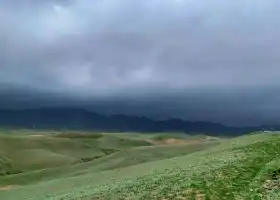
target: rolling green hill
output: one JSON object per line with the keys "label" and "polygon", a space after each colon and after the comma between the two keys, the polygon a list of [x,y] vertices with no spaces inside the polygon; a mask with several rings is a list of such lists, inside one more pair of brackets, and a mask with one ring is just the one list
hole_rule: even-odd
{"label": "rolling green hill", "polygon": [[107,155],[99,148],[90,146],[81,142],[72,139],[66,138],[57,138],[46,135],[47,136],[41,135],[0,135],[0,151],[2,155],[11,160],[11,168],[14,170],[23,172],[31,170],[41,169],[60,166],[73,164],[78,162],[82,159],[87,158],[101,157]]}
{"label": "rolling green hill", "polygon": [[9,161],[9,165],[5,166],[6,174],[18,174],[15,176],[7,176],[0,178],[0,184],[29,184],[39,182],[37,181],[51,180],[58,177],[66,177],[112,169],[116,169],[141,163],[154,161],[181,155],[187,154],[204,149],[219,143],[211,142],[206,141],[198,144],[182,145],[154,145],[151,138],[156,137],[156,135],[128,134],[117,133],[113,134],[103,133],[105,134],[90,134],[70,132],[64,133],[46,133],[42,135],[35,134],[16,134],[10,135],[4,134],[0,135],[1,141],[4,144],[0,148]]}
{"label": "rolling green hill", "polygon": [[[58,167],[51,167],[41,170],[29,170],[28,172],[0,177],[0,199],[11,200],[35,200],[39,199],[46,200],[59,200],[132,199],[212,199],[280,199],[280,183],[277,176],[273,177],[273,173],[280,169],[280,133],[256,134],[218,141],[211,138],[204,138],[197,143],[174,144],[170,145],[137,146],[121,149],[116,145],[116,152],[85,163],[68,164]],[[144,137],[120,135],[113,136],[125,139],[141,139],[146,142],[151,140],[151,136]],[[1,161],[3,166],[8,166],[13,159],[7,157]],[[77,139],[72,139],[79,144],[86,144]],[[55,140],[62,137],[46,136]],[[98,147],[99,141],[95,141],[96,148]],[[109,137],[110,133],[101,135]]]}
{"label": "rolling green hill", "polygon": [[[114,134],[102,133],[94,133],[64,132],[31,132],[27,130],[23,130],[18,133],[10,132],[8,134],[0,133],[0,144],[1,168],[2,174],[9,174],[26,172],[36,170],[54,168],[93,161],[99,158],[106,157],[105,160],[112,158],[114,158],[110,161],[114,160],[124,153],[129,154],[124,150],[129,150],[138,147],[145,147],[153,146],[152,140],[148,138],[155,137],[157,136],[135,134],[124,134],[118,133]],[[156,158],[156,151],[151,149],[147,151],[144,150],[146,149],[132,150],[130,156],[135,154],[134,152],[154,152],[154,156],[153,160],[160,159],[164,157],[173,156],[173,153],[168,153],[169,146],[166,149],[162,147],[161,155]],[[173,147],[170,152],[175,149],[174,154],[181,152],[178,147]],[[136,163],[140,162],[143,159],[148,161],[152,158],[143,158],[140,157]],[[107,156],[113,154],[115,154],[110,157]],[[142,153],[142,157],[146,156]]]}

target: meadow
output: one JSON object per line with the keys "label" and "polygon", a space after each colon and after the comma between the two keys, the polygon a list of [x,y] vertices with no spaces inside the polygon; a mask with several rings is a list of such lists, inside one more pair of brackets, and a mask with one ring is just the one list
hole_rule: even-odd
{"label": "meadow", "polygon": [[177,199],[196,200],[212,200],[227,199],[231,200],[254,199],[280,199],[280,178],[277,174],[280,170],[280,133],[276,132],[268,133],[256,133],[234,138],[218,138],[202,135],[194,136],[178,133],[141,134],[137,133],[92,133],[43,131],[43,132],[25,130],[17,131],[7,131],[3,130],[0,134],[0,200],[7,200],[127,200],[146,200],[150,199],[161,200]]}

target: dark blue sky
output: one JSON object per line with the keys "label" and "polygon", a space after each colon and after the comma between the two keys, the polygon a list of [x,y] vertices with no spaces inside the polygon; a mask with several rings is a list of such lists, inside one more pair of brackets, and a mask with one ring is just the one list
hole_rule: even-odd
{"label": "dark blue sky", "polygon": [[208,120],[231,124],[250,124],[276,122],[280,121],[279,103],[280,75],[280,2],[276,0],[145,0],[138,1],[126,0],[59,0],[41,1],[35,0],[15,1],[1,0],[0,5],[0,94],[1,107],[24,107],[54,105],[80,106],[103,112],[138,114],[159,117],[180,117],[190,120]]}

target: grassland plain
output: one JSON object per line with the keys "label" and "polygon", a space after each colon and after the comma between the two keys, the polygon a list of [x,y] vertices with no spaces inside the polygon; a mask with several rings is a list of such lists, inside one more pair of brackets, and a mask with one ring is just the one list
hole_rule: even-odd
{"label": "grassland plain", "polygon": [[[280,137],[278,133],[272,133],[270,134],[255,134],[222,141],[219,145],[212,145],[199,149],[202,151],[191,151],[187,153],[187,148],[190,144],[167,146],[130,148],[116,152],[105,157],[86,163],[60,167],[46,170],[32,171],[20,174],[6,176],[0,178],[0,185],[11,188],[0,191],[0,200],[93,200],[98,199],[111,200],[131,199],[135,200],[140,199],[214,199],[280,199],[279,179],[272,180],[271,174],[280,168]],[[127,167],[124,163],[133,159],[142,156],[138,151],[143,149],[153,155],[155,154],[149,151],[163,147],[173,149],[179,148],[178,154],[171,154],[158,160],[148,159],[130,163]],[[95,168],[97,161],[108,168]],[[46,177],[50,175],[50,179],[37,179],[41,175]],[[20,184],[16,184],[20,180],[24,176],[26,181]],[[157,149],[163,154],[168,151],[165,149]],[[122,160],[117,164],[111,160]],[[55,173],[63,175],[56,177],[52,175]],[[64,169],[59,172],[55,171],[60,169]],[[13,182],[14,187],[11,187],[11,182]],[[2,163],[10,163],[7,160]]]}

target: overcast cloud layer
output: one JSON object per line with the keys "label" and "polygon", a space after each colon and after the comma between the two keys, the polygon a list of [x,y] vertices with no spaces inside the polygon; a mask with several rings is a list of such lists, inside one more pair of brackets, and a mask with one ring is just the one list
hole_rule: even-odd
{"label": "overcast cloud layer", "polygon": [[280,14],[280,0],[143,0],[139,1],[127,0],[20,0],[0,0],[0,95],[1,107],[16,106],[30,107],[36,105],[79,105],[103,112],[137,114],[160,117],[180,117],[191,120],[207,120],[233,124],[265,123],[280,122],[279,102],[280,98]]}

